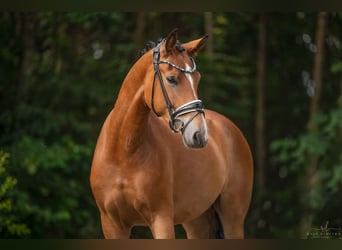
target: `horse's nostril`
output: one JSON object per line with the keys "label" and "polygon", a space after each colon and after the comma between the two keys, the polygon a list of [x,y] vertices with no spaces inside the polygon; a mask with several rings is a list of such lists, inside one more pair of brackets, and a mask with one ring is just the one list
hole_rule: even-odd
{"label": "horse's nostril", "polygon": [[195,148],[203,148],[207,143],[207,139],[198,131],[196,131],[193,135],[193,140],[191,145],[190,146],[190,147]]}
{"label": "horse's nostril", "polygon": [[194,139],[195,144],[199,145],[202,144],[201,135],[200,137],[200,132],[198,131],[196,131],[193,136],[193,141]]}

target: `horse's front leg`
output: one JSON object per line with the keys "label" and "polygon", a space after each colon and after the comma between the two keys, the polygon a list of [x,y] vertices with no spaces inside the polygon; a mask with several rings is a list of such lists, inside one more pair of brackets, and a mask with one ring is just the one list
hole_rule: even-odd
{"label": "horse's front leg", "polygon": [[130,228],[119,223],[115,220],[105,213],[101,212],[101,221],[103,233],[106,239],[125,239],[129,238],[130,234]]}
{"label": "horse's front leg", "polygon": [[151,230],[153,235],[155,239],[175,239],[174,222],[173,218],[173,214],[165,213],[159,213],[154,216],[150,225]]}

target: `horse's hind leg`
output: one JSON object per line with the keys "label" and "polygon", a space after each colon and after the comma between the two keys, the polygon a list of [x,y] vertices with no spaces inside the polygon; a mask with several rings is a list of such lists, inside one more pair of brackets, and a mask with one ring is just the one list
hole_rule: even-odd
{"label": "horse's hind leg", "polygon": [[219,229],[220,228],[217,216],[214,209],[211,207],[205,212],[201,215],[195,219],[193,220],[182,224],[185,231],[186,231],[187,237],[189,239],[201,239],[216,238],[218,237]]}

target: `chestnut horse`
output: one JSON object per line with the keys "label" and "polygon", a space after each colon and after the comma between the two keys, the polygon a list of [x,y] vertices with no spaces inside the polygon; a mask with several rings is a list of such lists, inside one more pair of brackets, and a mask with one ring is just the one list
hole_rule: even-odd
{"label": "chestnut horse", "polygon": [[175,239],[174,224],[182,224],[186,232],[188,238],[210,238],[218,227],[222,227],[225,238],[244,238],[244,221],[250,204],[253,181],[253,160],[248,144],[239,129],[228,119],[213,111],[204,109],[202,101],[197,98],[197,89],[201,74],[197,71],[194,59],[207,40],[207,36],[184,44],[179,43],[177,30],[173,30],[167,37],[141,57],[130,70],[123,83],[114,107],[106,119],[100,133],[94,154],[90,178],[92,191],[100,212],[102,228],[105,238],[128,238],[133,225],[146,225],[150,227],[154,238]]}

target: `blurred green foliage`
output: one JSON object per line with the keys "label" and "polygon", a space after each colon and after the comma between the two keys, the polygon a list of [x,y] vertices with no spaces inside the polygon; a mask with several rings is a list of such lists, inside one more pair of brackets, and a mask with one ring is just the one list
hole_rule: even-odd
{"label": "blurred green foliage", "polygon": [[15,212],[14,205],[16,205],[14,199],[17,197],[12,193],[17,183],[17,179],[8,174],[6,167],[6,165],[8,162],[9,154],[2,151],[0,151],[0,230],[2,237],[13,238],[20,237],[24,237],[30,234],[31,230],[24,223],[20,223],[20,219]]}
{"label": "blurred green foliage", "polygon": [[[113,106],[124,77],[137,59],[144,45],[140,41],[155,40],[166,35],[173,28],[178,27],[182,43],[200,37],[206,33],[203,13],[164,13],[152,12],[143,14],[144,23],[138,22],[141,13],[79,12],[31,12],[19,13],[1,12],[0,17],[0,151],[0,238],[97,238],[102,236],[98,211],[89,187],[89,174],[93,151],[100,128],[107,114]],[[306,237],[297,233],[298,222],[306,213],[303,204],[312,203],[314,210],[313,227],[318,227],[328,219],[334,226],[342,226],[340,190],[342,174],[341,135],[342,108],[341,85],[342,44],[341,37],[342,13],[329,13],[325,61],[320,113],[315,116],[319,128],[314,132],[307,132],[310,98],[305,80],[310,79],[314,52],[310,50],[315,34],[317,13],[267,13],[266,79],[265,98],[265,138],[267,147],[266,172],[266,192],[262,195],[255,189],[251,208],[246,221],[246,237],[277,238]],[[227,115],[243,130],[254,152],[255,138],[255,88],[258,26],[258,13],[213,13],[212,27],[213,35],[213,50],[211,54],[204,51],[197,59],[197,66],[202,75],[199,95],[207,107]],[[307,193],[301,193],[307,152],[319,157],[319,168],[315,174],[323,185]],[[136,228],[132,237],[151,237],[149,230]],[[181,227],[177,226],[177,237],[186,237]]]}

